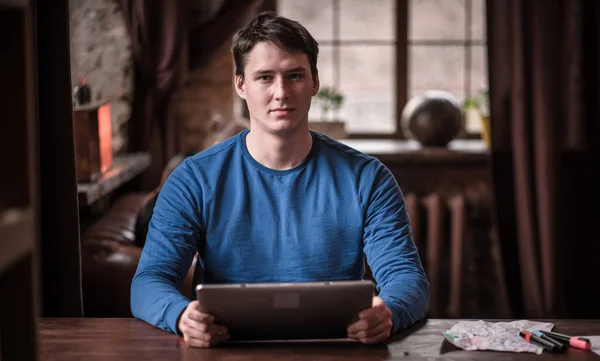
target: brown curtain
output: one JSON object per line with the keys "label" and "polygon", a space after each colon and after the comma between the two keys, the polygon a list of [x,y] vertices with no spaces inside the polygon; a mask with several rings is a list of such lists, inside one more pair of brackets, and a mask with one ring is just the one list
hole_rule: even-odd
{"label": "brown curtain", "polygon": [[168,110],[171,97],[184,78],[187,68],[187,42],[188,36],[186,0],[157,0],[153,1],[137,0],[119,0],[129,29],[135,63],[135,85],[131,119],[129,123],[129,151],[143,151],[150,152],[152,157],[151,165],[142,177],[141,187],[145,189],[156,187],[159,183],[162,170],[172,156],[179,151],[179,126]]}
{"label": "brown curtain", "polygon": [[[120,0],[121,7],[127,22],[132,40],[133,52],[136,66],[135,91],[131,119],[129,123],[129,151],[150,151],[152,158],[151,165],[142,177],[141,188],[150,189],[158,185],[164,168],[173,155],[180,151],[180,126],[169,110],[171,97],[182,83],[187,72],[205,64],[209,61],[230,42],[233,33],[255,14],[264,0],[205,0],[201,2],[191,2],[187,0]],[[218,10],[207,14],[207,9],[214,9]],[[203,21],[196,22],[199,17]]]}
{"label": "brown curtain", "polygon": [[600,57],[600,0],[488,0],[487,5],[492,143],[491,158],[496,220],[502,248],[512,307],[516,317],[564,317],[585,318],[600,317],[599,299],[594,296],[598,283],[596,268],[600,258],[600,234],[597,221],[600,181],[592,176],[592,171],[599,166],[600,118]]}
{"label": "brown curtain", "polygon": [[224,46],[230,45],[234,33],[248,21],[264,8],[260,8],[266,3],[264,0],[205,0],[205,2],[221,3],[218,11],[214,14],[210,14],[208,19],[192,27],[191,28],[189,48],[191,69],[195,69],[205,64]]}

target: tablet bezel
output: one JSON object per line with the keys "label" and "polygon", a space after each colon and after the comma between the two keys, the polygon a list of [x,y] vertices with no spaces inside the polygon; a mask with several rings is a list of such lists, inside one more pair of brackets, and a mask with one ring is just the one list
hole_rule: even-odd
{"label": "tablet bezel", "polygon": [[196,297],[200,304],[200,311],[214,316],[217,323],[229,328],[232,341],[250,341],[326,339],[347,339],[346,327],[357,320],[359,312],[372,306],[372,299],[375,294],[375,284],[369,280],[347,280],[339,281],[268,283],[206,284],[199,284],[196,288]]}

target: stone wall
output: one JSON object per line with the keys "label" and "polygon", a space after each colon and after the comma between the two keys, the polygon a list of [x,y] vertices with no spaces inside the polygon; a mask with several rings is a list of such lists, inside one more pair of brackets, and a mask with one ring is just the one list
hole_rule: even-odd
{"label": "stone wall", "polygon": [[[71,34],[71,74],[73,87],[77,85],[78,73],[86,76],[92,91],[94,105],[106,102],[111,103],[113,131],[113,150],[115,154],[125,149],[127,142],[127,125],[131,112],[131,105],[134,94],[134,73],[131,43],[124,19],[117,0],[70,0]],[[178,119],[181,129],[181,149],[185,152],[203,149],[214,142],[213,133],[240,118],[241,103],[233,87],[233,61],[230,49],[231,44],[224,44],[216,56],[205,66],[189,73],[181,89],[174,94],[171,105],[172,112]],[[218,8],[219,2],[214,0],[209,10],[202,8],[201,15],[198,8],[192,8],[200,18],[202,14],[214,12],[214,8]]]}
{"label": "stone wall", "polygon": [[131,103],[133,99],[133,77],[134,73],[131,43],[123,15],[116,0],[70,0],[71,72],[71,80],[73,88],[77,85],[78,74],[85,76],[92,91],[92,104],[111,103],[111,109],[113,136],[113,153],[118,153],[126,148],[127,142],[126,125],[131,113]]}
{"label": "stone wall", "polygon": [[182,129],[181,140],[182,151],[187,152],[203,149],[215,142],[211,137],[215,130],[221,129],[238,117],[234,109],[238,97],[233,86],[233,60],[230,50],[222,50],[211,62],[204,67],[195,70],[189,74],[183,86],[174,96],[172,106],[175,115],[178,119]]}

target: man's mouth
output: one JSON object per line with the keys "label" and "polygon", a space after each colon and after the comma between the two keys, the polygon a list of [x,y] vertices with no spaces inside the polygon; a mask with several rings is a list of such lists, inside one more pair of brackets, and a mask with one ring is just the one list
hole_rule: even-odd
{"label": "man's mouth", "polygon": [[294,108],[274,108],[276,109],[272,109],[270,112],[275,114],[276,115],[286,115],[294,111]]}

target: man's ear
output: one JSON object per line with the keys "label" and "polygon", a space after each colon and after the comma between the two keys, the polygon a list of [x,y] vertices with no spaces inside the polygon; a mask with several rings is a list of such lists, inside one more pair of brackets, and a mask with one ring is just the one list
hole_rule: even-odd
{"label": "man's ear", "polygon": [[245,92],[245,80],[243,75],[235,75],[235,81],[234,79],[235,85],[235,89],[237,93],[240,97],[241,98],[245,100],[246,99]]}
{"label": "man's ear", "polygon": [[318,71],[314,78],[313,85],[313,90],[312,95],[314,96],[318,93],[320,86],[320,82],[318,74]]}

